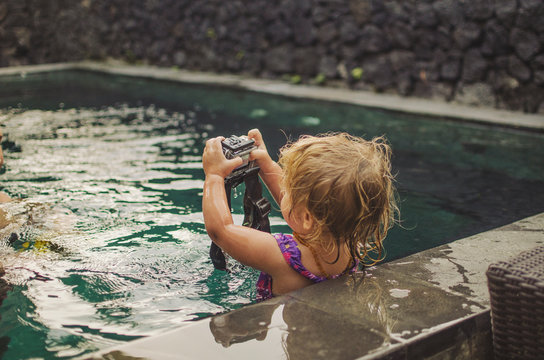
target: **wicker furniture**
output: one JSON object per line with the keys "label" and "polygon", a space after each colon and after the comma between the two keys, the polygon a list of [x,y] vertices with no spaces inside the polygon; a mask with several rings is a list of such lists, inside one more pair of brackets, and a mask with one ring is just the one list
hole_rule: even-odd
{"label": "wicker furniture", "polygon": [[540,246],[531,250],[522,253],[506,261],[503,261],[490,265],[487,272],[488,286],[490,294],[493,341],[495,359],[544,359],[544,246]]}

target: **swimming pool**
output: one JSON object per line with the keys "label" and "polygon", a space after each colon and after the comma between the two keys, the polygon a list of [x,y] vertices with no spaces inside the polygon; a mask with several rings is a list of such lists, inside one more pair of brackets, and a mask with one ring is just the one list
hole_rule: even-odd
{"label": "swimming pool", "polygon": [[[385,244],[388,261],[544,211],[542,134],[400,114],[348,105],[286,98],[217,87],[190,85],[77,71],[68,71],[3,77],[0,92],[0,120],[4,129],[6,166],[1,178],[0,189],[24,200],[2,207],[23,220],[17,240],[2,239],[0,251],[12,288],[1,307],[0,345],[5,358],[54,357],[73,357],[145,335],[151,335],[182,323],[249,304],[254,296],[255,272],[239,267],[231,274],[214,271],[207,255],[209,240],[204,230],[200,206],[203,175],[199,158],[205,141],[210,136],[246,133],[249,128],[260,127],[269,148],[276,150],[285,143],[286,137],[296,138],[299,134],[341,130],[367,137],[385,134],[392,143],[403,225],[392,230]],[[271,218],[273,232],[288,230],[275,210]],[[241,222],[241,196],[234,199],[236,219]]]}

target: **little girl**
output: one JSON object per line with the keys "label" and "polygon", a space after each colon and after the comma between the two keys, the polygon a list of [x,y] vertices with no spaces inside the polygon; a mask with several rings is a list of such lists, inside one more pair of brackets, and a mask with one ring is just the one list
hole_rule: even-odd
{"label": "little girl", "polygon": [[267,151],[259,130],[253,129],[248,134],[258,148],[251,153],[250,160],[255,160],[260,168],[259,175],[280,207],[283,216],[294,235],[265,233],[254,229],[234,224],[227,201],[223,179],[244,162],[241,158],[226,159],[222,151],[221,142],[224,138],[220,137],[208,140],[203,155],[203,167],[206,175],[203,194],[203,212],[206,229],[212,240],[233,258],[262,272],[257,283],[257,300],[262,300],[345,274],[356,271],[360,260],[376,263],[382,259],[382,243],[392,222],[396,209],[390,161],[390,148],[381,137],[368,141],[344,133],[315,136],[304,136],[294,143],[284,146],[280,151],[279,164],[273,161]]}

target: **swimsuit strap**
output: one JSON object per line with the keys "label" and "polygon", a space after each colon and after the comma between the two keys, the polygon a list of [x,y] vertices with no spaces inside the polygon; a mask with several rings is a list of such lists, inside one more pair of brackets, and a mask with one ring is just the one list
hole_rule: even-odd
{"label": "swimsuit strap", "polygon": [[[327,278],[315,275],[305,268],[301,261],[301,253],[293,236],[285,234],[279,233],[273,235],[276,240],[284,258],[289,265],[293,269],[306,278],[315,283],[327,280]],[[256,284],[257,292],[257,301],[261,301],[273,297],[272,288],[272,277],[262,271]],[[359,263],[358,259],[353,259],[350,265],[353,264],[353,267],[349,268],[349,267],[341,274],[331,276],[332,279],[336,278],[346,273],[352,273],[357,271]]]}
{"label": "swimsuit strap", "polygon": [[[293,236],[286,234],[279,233],[277,234],[273,234],[287,263],[296,271],[313,282],[321,282],[330,279],[335,279],[346,273],[352,273],[358,270],[358,261],[353,259],[346,270],[340,274],[330,276],[320,268],[319,270],[324,274],[328,276],[326,277],[317,275],[311,272],[302,264],[301,257],[301,253],[297,243],[293,237]],[[317,260],[316,262],[319,268],[319,263]],[[349,266],[353,264],[352,268]],[[316,258],[317,254],[315,254]]]}
{"label": "swimsuit strap", "polygon": [[293,236],[286,234],[279,233],[274,235],[279,246],[283,256],[287,263],[296,271],[303,276],[315,283],[320,282],[327,280],[328,278],[316,275],[311,272],[302,264],[301,257],[301,253]]}

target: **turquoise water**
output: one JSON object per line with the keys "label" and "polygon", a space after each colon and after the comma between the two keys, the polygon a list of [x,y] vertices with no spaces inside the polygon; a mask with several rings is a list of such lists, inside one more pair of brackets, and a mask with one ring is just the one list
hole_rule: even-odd
{"label": "turquoise water", "polygon": [[[70,358],[136,338],[157,333],[209,315],[234,309],[254,301],[255,271],[238,266],[229,274],[214,270],[208,255],[209,240],[204,229],[200,205],[203,179],[200,156],[206,138],[218,135],[242,134],[254,127],[261,128],[271,152],[299,134],[341,130],[367,137],[385,134],[393,147],[403,226],[394,228],[386,241],[387,261],[542,212],[544,208],[543,134],[533,133],[405,115],[347,105],[292,99],[226,89],[101,75],[84,72],[51,73],[0,78],[0,121],[3,129],[6,164],[0,176],[0,190],[22,200],[0,206],[0,210],[11,217],[10,228],[0,234],[0,255],[6,271],[5,278],[12,286],[0,309],[0,353],[5,359],[46,358]],[[288,231],[276,209],[271,215],[272,231]],[[235,221],[241,222],[242,215],[240,190],[233,200]],[[8,238],[15,231],[19,238]]]}

